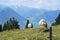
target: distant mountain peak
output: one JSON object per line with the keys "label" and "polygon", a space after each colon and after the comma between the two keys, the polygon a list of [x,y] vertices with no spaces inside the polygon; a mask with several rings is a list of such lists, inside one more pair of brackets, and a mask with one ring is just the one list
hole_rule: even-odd
{"label": "distant mountain peak", "polygon": [[5,22],[11,18],[13,17],[18,20],[19,23],[23,25],[24,25],[24,23],[27,19],[20,15],[15,11],[12,9],[8,7],[6,8],[4,8],[0,13],[0,23],[4,24],[4,22]]}

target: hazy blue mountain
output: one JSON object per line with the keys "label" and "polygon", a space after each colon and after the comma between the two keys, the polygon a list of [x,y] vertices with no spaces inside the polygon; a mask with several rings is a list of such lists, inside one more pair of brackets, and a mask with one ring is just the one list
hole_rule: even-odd
{"label": "hazy blue mountain", "polygon": [[39,20],[43,18],[47,21],[48,24],[50,24],[54,22],[55,22],[55,18],[56,18],[60,11],[60,10],[50,10],[40,9],[34,8],[22,7],[17,7],[19,8],[15,9],[15,11],[24,17],[30,20],[30,22],[35,23],[33,24],[38,24]]}
{"label": "hazy blue mountain", "polygon": [[0,12],[7,6],[0,5]]}
{"label": "hazy blue mountain", "polygon": [[55,22],[55,20],[58,15],[60,11],[56,10],[57,11],[47,11],[42,15],[38,17],[39,20],[39,17],[46,19],[47,23],[50,24],[54,22]]}
{"label": "hazy blue mountain", "polygon": [[[19,7],[15,8],[13,7],[7,8],[9,7],[3,8],[5,9],[1,11],[0,14],[0,22],[2,23],[9,19],[10,17],[14,17],[18,20],[22,27],[23,29],[23,26],[26,26],[24,25],[27,19],[29,19],[32,24],[33,22],[34,27],[37,27],[38,25],[38,21],[39,23],[40,19],[44,18],[47,22],[49,25],[54,22],[55,22],[55,18],[56,18],[60,11],[60,10],[47,10],[43,9],[31,8],[25,7],[21,6],[23,7]],[[12,11],[12,9],[13,9],[13,10]],[[2,15],[3,15],[3,16],[2,17]]]}
{"label": "hazy blue mountain", "polygon": [[27,19],[23,17],[13,10],[11,8],[7,7],[5,8],[3,8],[5,9],[0,12],[0,23],[2,23],[2,24],[11,18],[14,17],[18,20],[21,25],[20,26],[26,25],[25,24],[25,22]]}

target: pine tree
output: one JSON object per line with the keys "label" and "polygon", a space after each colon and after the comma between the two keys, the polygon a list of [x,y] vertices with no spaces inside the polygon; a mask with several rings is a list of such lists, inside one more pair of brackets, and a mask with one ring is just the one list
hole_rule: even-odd
{"label": "pine tree", "polygon": [[25,28],[28,28],[29,20],[27,20]]}
{"label": "pine tree", "polygon": [[8,20],[5,24],[4,22],[3,30],[7,30],[16,29],[20,29],[19,26],[18,21],[13,17],[14,18],[10,18],[10,20]]}
{"label": "pine tree", "polygon": [[12,24],[13,28],[15,29],[19,29],[18,21],[13,17]]}
{"label": "pine tree", "polygon": [[32,25],[31,23],[32,27],[30,28],[33,28],[33,23]]}
{"label": "pine tree", "polygon": [[3,30],[10,30],[11,28],[9,23],[8,20],[5,24],[4,22]]}
{"label": "pine tree", "polygon": [[7,28],[6,22],[5,24],[4,22],[3,30],[6,30]]}
{"label": "pine tree", "polygon": [[60,23],[60,12],[59,14],[55,20],[57,22],[54,24],[59,25]]}
{"label": "pine tree", "polygon": [[54,23],[56,22],[52,23],[52,27],[53,26],[57,25]]}
{"label": "pine tree", "polygon": [[0,32],[2,32],[2,25],[0,23]]}
{"label": "pine tree", "polygon": [[17,29],[19,29],[18,21],[13,17],[13,26]]}

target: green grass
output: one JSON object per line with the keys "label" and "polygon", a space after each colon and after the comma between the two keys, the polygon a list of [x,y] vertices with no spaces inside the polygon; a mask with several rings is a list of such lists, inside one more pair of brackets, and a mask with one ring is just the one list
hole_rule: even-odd
{"label": "green grass", "polygon": [[[1,32],[0,33],[0,40],[49,40],[49,32],[44,33],[46,32],[42,32],[41,33],[40,28],[33,28],[29,29],[19,30],[18,29],[7,31],[9,30]],[[60,25],[56,26],[53,26],[53,34],[52,37],[53,35],[53,40],[60,40]]]}

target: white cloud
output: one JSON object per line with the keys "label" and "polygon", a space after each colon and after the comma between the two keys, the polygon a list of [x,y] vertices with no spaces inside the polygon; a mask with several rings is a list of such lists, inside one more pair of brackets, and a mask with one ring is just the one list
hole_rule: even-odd
{"label": "white cloud", "polygon": [[56,9],[60,10],[60,0],[0,0],[0,5],[13,6],[19,6],[17,7],[23,6],[35,8],[41,8],[51,10],[51,9],[54,10],[58,10]]}

